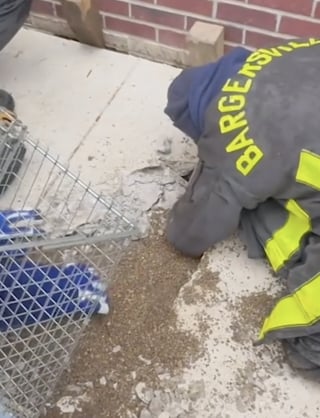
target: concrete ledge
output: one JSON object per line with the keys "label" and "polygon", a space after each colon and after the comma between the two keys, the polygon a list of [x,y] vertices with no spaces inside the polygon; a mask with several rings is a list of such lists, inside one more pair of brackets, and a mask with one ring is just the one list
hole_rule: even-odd
{"label": "concrete ledge", "polygon": [[[109,31],[104,31],[105,47],[119,51],[158,62],[164,63],[180,67],[187,66],[188,54],[186,50],[174,48],[143,39],[120,33]],[[31,27],[38,30],[71,39],[76,40],[76,37],[65,20],[51,17],[50,19],[42,15],[32,14],[30,17],[26,27]]]}
{"label": "concrete ledge", "polygon": [[105,32],[105,38],[107,47],[115,49],[115,50],[124,52],[154,61],[168,64],[180,67],[184,67],[186,65],[187,57],[187,53],[185,50],[172,48],[167,46],[160,45],[155,42],[149,41],[142,39],[119,33],[109,32]]}
{"label": "concrete ledge", "polygon": [[[154,42],[122,33],[114,32],[105,30],[103,34],[106,47],[115,50],[151,60],[172,65],[179,67],[185,67],[201,65],[214,61],[221,57],[224,52],[224,29],[222,26],[200,22],[196,22],[187,35],[187,50],[167,46]],[[43,15],[31,14],[26,25],[35,29],[56,35],[65,37],[70,39],[77,40],[77,37],[71,29],[67,22],[63,19],[51,17],[50,19]]]}
{"label": "concrete ledge", "polygon": [[72,39],[75,39],[75,36],[71,29],[66,21],[58,18],[52,17],[49,18],[43,15],[31,14],[25,26],[31,28],[59,36],[61,36]]}

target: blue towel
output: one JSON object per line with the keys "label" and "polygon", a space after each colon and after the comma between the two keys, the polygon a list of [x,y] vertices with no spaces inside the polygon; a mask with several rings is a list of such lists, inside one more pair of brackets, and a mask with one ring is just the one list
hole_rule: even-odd
{"label": "blue towel", "polygon": [[31,261],[16,258],[8,260],[7,265],[2,265],[0,275],[0,331],[5,331],[60,318],[68,314],[73,314],[79,312],[86,314],[100,313],[107,314],[109,309],[106,290],[94,269],[83,264],[51,265],[39,265]]}

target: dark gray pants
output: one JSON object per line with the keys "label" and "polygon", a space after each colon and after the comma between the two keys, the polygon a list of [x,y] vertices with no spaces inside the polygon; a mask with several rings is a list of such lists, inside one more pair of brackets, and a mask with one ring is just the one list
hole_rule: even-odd
{"label": "dark gray pants", "polygon": [[25,22],[30,12],[32,0],[0,0],[0,51],[8,44],[21,28]]}

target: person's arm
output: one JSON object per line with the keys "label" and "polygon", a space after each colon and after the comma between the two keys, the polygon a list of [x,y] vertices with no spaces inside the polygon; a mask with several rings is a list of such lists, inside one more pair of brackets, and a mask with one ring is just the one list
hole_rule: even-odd
{"label": "person's arm", "polygon": [[170,213],[167,228],[167,237],[169,242],[178,250],[186,255],[194,257],[199,257],[209,248],[218,242],[228,238],[237,228],[239,224],[240,214],[242,209],[238,202],[225,196],[230,195],[224,191],[220,190],[219,183],[215,170],[206,166],[200,160],[192,176],[185,193],[177,202]]}
{"label": "person's arm", "polygon": [[0,51],[9,43],[23,26],[29,16],[33,0],[14,0],[10,1],[0,0]]}
{"label": "person's arm", "polygon": [[320,283],[320,262],[319,258],[320,246],[320,239],[317,235],[312,235],[303,251],[299,262],[287,269],[287,295],[278,301],[263,326],[260,337],[260,342],[270,342],[276,340],[282,340],[285,346],[289,362],[293,368],[313,373],[315,372],[315,376],[319,377],[320,373],[320,307],[319,303]]}

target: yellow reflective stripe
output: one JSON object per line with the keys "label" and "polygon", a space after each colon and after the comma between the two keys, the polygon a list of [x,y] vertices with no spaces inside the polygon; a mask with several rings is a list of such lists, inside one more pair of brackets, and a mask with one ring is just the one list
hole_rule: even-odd
{"label": "yellow reflective stripe", "polygon": [[289,200],[285,206],[288,212],[288,218],[284,226],[277,230],[270,239],[266,242],[265,251],[270,263],[275,271],[279,271],[283,266],[299,249],[301,240],[305,234],[311,231],[311,221],[309,216],[295,200]]}
{"label": "yellow reflective stripe", "polygon": [[309,151],[303,150],[300,155],[299,165],[296,176],[296,181],[317,190],[320,190],[320,156]]}
{"label": "yellow reflective stripe", "polygon": [[259,339],[262,340],[271,332],[300,327],[307,327],[311,326],[320,320],[320,274],[318,274],[290,295],[281,299],[276,305],[270,315],[265,321],[260,333]]}

